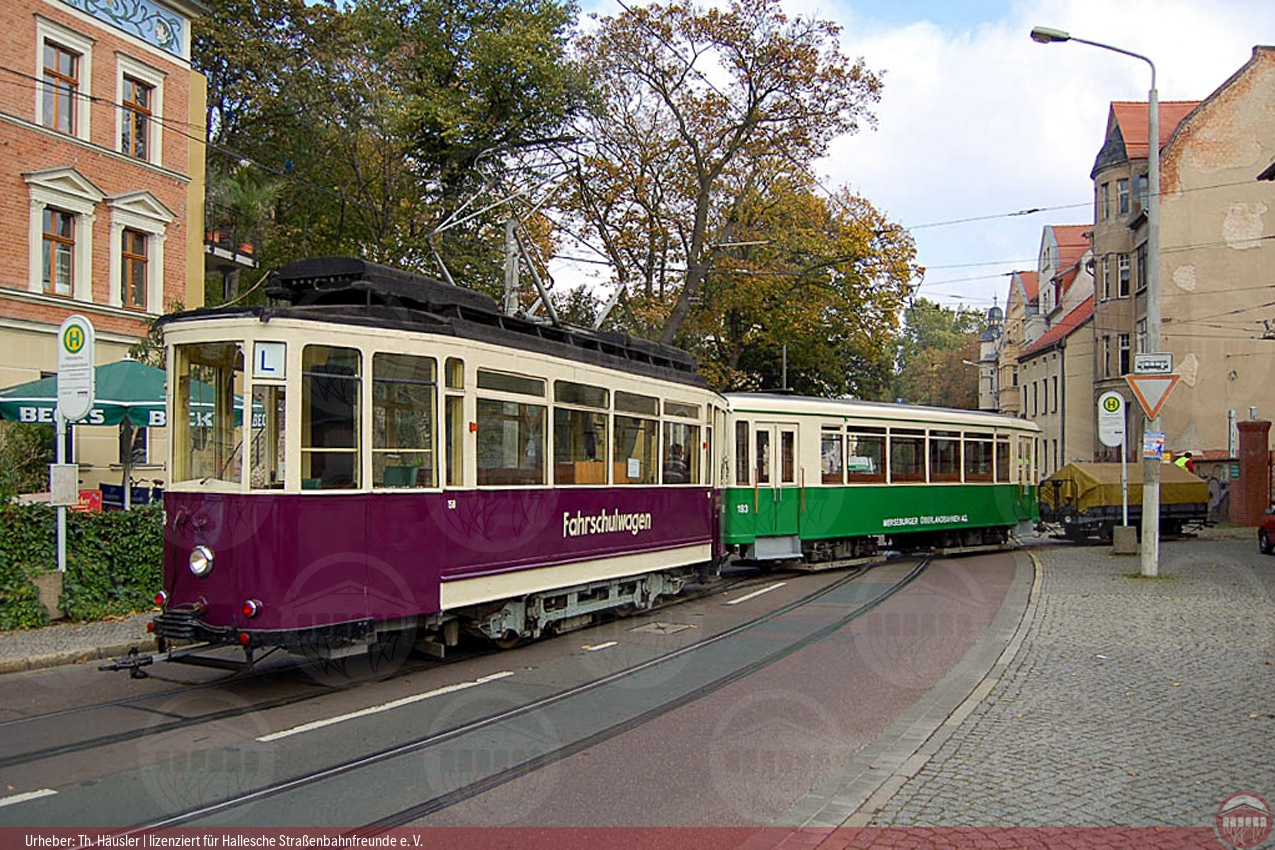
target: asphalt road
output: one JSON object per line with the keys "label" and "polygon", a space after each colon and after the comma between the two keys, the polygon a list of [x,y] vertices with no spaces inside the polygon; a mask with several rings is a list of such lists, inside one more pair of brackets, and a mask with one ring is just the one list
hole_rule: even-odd
{"label": "asphalt road", "polygon": [[[0,677],[0,797],[53,791],[0,808],[0,825],[127,826],[158,823],[284,825],[638,825],[683,826],[768,824],[782,818],[812,789],[829,780],[938,682],[951,678],[996,619],[1011,587],[1031,582],[1024,555],[1006,553],[936,562],[896,594],[866,609],[909,573],[915,562],[894,562],[853,578],[843,573],[771,574],[731,591],[515,649],[442,663],[388,657],[375,668],[300,670],[277,658],[268,674],[229,681],[216,672],[169,667],[152,679],[136,681],[80,667]],[[952,691],[955,705],[970,689]]]}

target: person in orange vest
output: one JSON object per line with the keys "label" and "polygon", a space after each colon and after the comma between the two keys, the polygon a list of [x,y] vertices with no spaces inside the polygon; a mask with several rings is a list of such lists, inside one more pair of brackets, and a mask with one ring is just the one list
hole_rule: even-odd
{"label": "person in orange vest", "polygon": [[1195,467],[1192,459],[1193,455],[1190,451],[1184,453],[1174,461],[1174,465],[1184,469],[1193,474],[1195,474]]}

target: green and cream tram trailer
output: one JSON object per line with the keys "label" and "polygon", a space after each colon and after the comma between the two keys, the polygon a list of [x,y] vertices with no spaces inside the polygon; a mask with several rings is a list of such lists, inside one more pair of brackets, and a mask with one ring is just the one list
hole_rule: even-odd
{"label": "green and cream tram trailer", "polygon": [[722,542],[748,561],[803,559],[809,563],[824,563],[871,556],[882,538],[890,548],[965,551],[1007,545],[1010,530],[1022,522],[1037,522],[1035,456],[1040,429],[1034,423],[990,413],[848,400],[817,399],[775,394],[728,394],[727,444],[720,471],[723,515]]}

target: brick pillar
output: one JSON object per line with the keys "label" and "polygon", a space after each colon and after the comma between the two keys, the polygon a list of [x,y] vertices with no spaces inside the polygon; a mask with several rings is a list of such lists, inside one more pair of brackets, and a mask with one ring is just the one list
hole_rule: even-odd
{"label": "brick pillar", "polygon": [[1240,474],[1237,489],[1232,489],[1233,499],[1230,521],[1242,526],[1255,526],[1260,523],[1270,502],[1269,481],[1269,433],[1272,422],[1261,420],[1238,421]]}

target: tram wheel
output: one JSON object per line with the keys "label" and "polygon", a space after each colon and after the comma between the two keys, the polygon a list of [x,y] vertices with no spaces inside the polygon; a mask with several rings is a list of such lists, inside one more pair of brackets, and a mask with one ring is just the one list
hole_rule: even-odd
{"label": "tram wheel", "polygon": [[504,650],[512,649],[518,645],[521,640],[521,635],[513,630],[508,630],[502,637],[491,640],[499,649]]}

